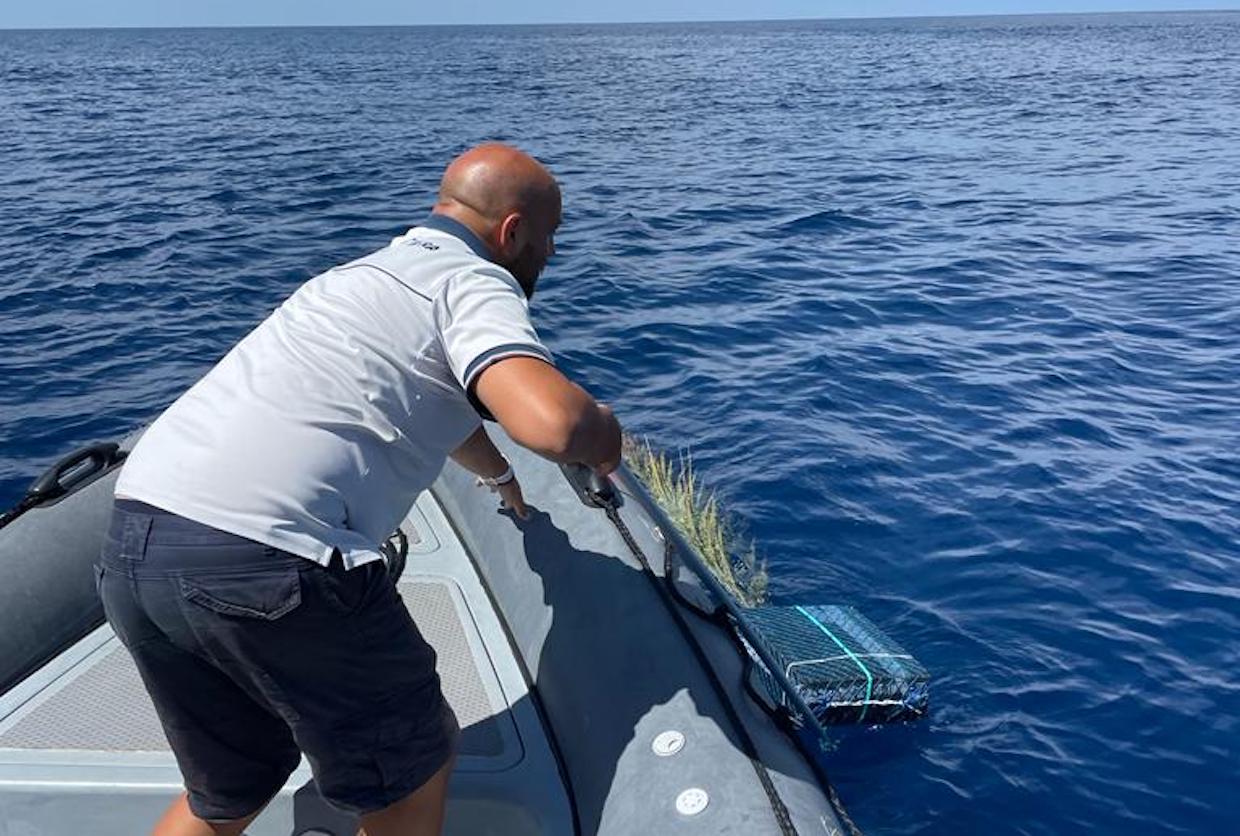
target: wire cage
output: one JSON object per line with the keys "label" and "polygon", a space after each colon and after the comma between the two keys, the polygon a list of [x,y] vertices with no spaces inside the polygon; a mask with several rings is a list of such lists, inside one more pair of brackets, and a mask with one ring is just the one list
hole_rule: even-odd
{"label": "wire cage", "polygon": [[[919,719],[929,712],[929,673],[917,660],[853,607],[829,605],[795,606],[766,606],[744,610],[743,617],[783,669],[785,675],[823,725],[897,723]],[[741,639],[751,661],[749,686],[774,706],[788,706],[788,698],[747,640]]]}

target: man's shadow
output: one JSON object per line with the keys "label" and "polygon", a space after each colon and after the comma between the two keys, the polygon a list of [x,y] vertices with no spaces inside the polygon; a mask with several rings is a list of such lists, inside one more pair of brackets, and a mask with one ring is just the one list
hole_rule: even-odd
{"label": "man's shadow", "polygon": [[[553,613],[550,628],[543,639],[534,682],[568,778],[582,834],[598,833],[606,806],[609,821],[622,812],[631,825],[651,811],[665,780],[675,780],[676,765],[651,753],[650,743],[667,725],[638,730],[652,710],[679,697],[685,704],[673,710],[675,723],[690,723],[704,716],[727,736],[733,752],[743,748],[715,690],[655,585],[664,583],[636,566],[636,560],[579,548],[548,513],[531,506],[528,520],[514,519],[521,533],[524,565],[541,581],[543,603]],[[611,526],[601,511],[580,506],[564,516],[568,522],[580,520],[584,526]],[[680,729],[693,741],[693,730],[681,724]],[[662,555],[647,555],[647,560],[661,560]]]}
{"label": "man's shadow", "polygon": [[[692,709],[674,709],[681,730],[693,735],[683,724],[705,717],[725,734],[734,753],[743,747],[715,691],[669,612],[650,575],[614,555],[578,548],[547,512],[529,505],[529,517],[523,521],[506,512],[521,533],[519,541],[510,536],[467,543],[532,677],[539,711],[561,764],[580,834],[591,836],[607,822],[648,818],[655,791],[674,775],[675,766],[651,755],[647,738],[669,727],[664,724],[639,731],[643,718],[684,692]],[[312,832],[355,834],[356,819],[333,810],[308,783],[294,795],[294,836]],[[610,526],[600,512],[583,508],[565,516],[589,526]],[[472,737],[492,734],[482,722],[462,729],[461,753],[469,754]],[[624,755],[633,745],[645,749]]]}

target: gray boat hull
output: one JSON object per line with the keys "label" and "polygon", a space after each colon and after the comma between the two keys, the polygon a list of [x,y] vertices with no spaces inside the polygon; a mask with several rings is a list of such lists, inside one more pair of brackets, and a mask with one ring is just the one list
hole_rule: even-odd
{"label": "gray boat hull", "polygon": [[[444,549],[411,549],[406,578],[456,570],[455,586],[472,601],[463,620],[478,651],[494,705],[504,700],[505,760],[478,758],[455,778],[447,831],[462,834],[763,834],[844,832],[818,774],[795,743],[742,688],[743,662],[734,640],[720,624],[670,603],[658,588],[662,545],[657,518],[630,496],[619,515],[652,568],[644,567],[602,511],[585,506],[556,467],[495,434],[514,464],[532,513],[526,522],[499,511],[494,495],[475,487],[472,476],[449,462],[428,496],[419,500],[422,518],[442,513]],[[0,694],[0,821],[22,822],[20,833],[132,833],[137,822],[148,825],[179,788],[165,754],[137,754],[117,762],[93,751],[14,753],[5,749],[5,730],[38,693],[111,647],[95,592],[92,566],[106,526],[115,474],[111,472],[48,507],[33,508],[0,531],[0,672],[8,679]],[[353,833],[354,822],[325,806],[302,770],[249,832],[254,834]]]}

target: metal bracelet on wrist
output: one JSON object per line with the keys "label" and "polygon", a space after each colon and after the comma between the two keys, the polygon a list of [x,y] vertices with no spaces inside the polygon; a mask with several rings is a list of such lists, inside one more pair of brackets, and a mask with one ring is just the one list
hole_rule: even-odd
{"label": "metal bracelet on wrist", "polygon": [[508,483],[515,479],[515,474],[509,462],[506,471],[495,477],[480,477],[480,481],[488,487],[495,488]]}

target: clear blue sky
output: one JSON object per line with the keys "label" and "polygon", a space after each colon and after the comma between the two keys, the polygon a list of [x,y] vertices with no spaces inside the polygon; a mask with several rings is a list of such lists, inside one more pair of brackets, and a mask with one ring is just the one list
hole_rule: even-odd
{"label": "clear blue sky", "polygon": [[706,0],[115,0],[3,0],[0,4],[0,28],[130,26],[327,25],[600,22],[719,20],[979,14],[1213,9],[1240,8],[1239,0],[991,0]]}

